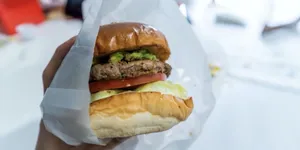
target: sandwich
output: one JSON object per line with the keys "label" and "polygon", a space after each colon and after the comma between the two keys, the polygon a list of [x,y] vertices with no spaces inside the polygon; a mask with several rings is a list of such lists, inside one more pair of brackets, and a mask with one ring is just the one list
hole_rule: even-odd
{"label": "sandwich", "polygon": [[142,134],[146,134],[168,130],[188,118],[193,109],[193,99],[187,95],[187,91],[180,85],[167,80],[171,73],[172,67],[166,62],[171,54],[166,38],[163,33],[153,27],[146,24],[133,22],[125,22],[123,23],[114,23],[101,26],[98,33],[95,44],[93,62],[90,73],[90,77],[89,86],[91,94],[91,100],[89,112],[91,128],[99,139],[111,138],[128,137]]}

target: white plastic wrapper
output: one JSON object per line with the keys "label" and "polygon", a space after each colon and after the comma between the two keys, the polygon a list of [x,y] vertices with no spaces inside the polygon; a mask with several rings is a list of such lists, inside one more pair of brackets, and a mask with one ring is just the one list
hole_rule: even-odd
{"label": "white plastic wrapper", "polygon": [[92,60],[95,41],[100,25],[108,24],[114,22],[141,22],[151,25],[164,33],[168,41],[171,51],[171,56],[168,62],[173,68],[171,75],[168,79],[185,87],[188,91],[189,95],[193,97],[194,105],[194,110],[187,120],[166,131],[157,133],[146,134],[133,137],[116,147],[115,149],[141,150],[180,150],[185,149],[198,137],[207,118],[214,107],[215,101],[212,93],[210,72],[207,65],[206,56],[199,42],[189,24],[179,11],[178,6],[174,0],[99,0],[95,2],[87,15],[81,30],[74,45],[63,61],[50,86],[47,90],[41,105],[43,116],[43,120],[47,130],[61,139],[68,144],[73,145],[78,145],[82,143],[105,144],[110,140],[102,140],[98,139],[90,128],[89,119],[89,112],[90,94],[88,86],[89,74]]}

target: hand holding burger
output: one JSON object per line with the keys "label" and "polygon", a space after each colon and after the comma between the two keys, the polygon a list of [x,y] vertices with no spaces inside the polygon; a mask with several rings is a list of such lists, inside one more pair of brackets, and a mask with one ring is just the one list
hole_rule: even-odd
{"label": "hand holding burger", "polygon": [[[101,26],[96,40],[94,52],[93,64],[91,68],[89,85],[91,93],[91,100],[89,114],[91,127],[99,139],[110,138],[114,138],[106,147],[96,145],[84,144],[77,147],[69,146],[46,130],[42,121],[36,149],[111,149],[121,142],[120,140],[114,140],[117,138],[129,137],[137,135],[164,131],[169,129],[188,118],[193,109],[193,103],[192,98],[187,95],[185,89],[181,86],[165,80],[171,74],[172,68],[166,61],[170,55],[170,50],[166,38],[161,32],[150,26],[140,23],[115,23]],[[60,46],[55,53],[45,70],[43,74],[44,89],[48,88],[55,74],[64,58],[74,43],[75,37]]]}
{"label": "hand holding burger", "polygon": [[[58,138],[51,133],[47,131],[43,123],[41,120],[38,138],[35,150],[111,150],[116,146],[124,141],[126,139],[114,139],[105,146],[96,145],[88,144],[84,144],[77,146],[72,146],[68,145]],[[64,58],[67,54],[74,43],[75,41],[75,37],[74,37],[64,43],[57,48],[55,53],[45,69],[43,73],[43,79],[44,91],[48,88],[54,77],[56,72],[60,66]]]}

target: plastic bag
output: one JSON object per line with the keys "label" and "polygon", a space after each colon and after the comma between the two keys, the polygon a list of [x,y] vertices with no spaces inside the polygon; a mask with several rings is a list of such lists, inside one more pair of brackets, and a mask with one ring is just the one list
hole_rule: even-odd
{"label": "plastic bag", "polygon": [[141,149],[146,150],[160,149],[180,150],[185,149],[198,137],[205,122],[215,104],[215,100],[212,93],[210,72],[208,66],[205,54],[199,42],[189,24],[179,11],[178,6],[174,0],[101,0],[95,2],[87,15],[82,28],[75,43],[61,65],[45,95],[41,105],[43,113],[43,119],[46,129],[70,145],[77,145],[81,143],[106,144],[109,140],[99,140],[92,131],[89,125],[89,113],[90,93],[88,87],[89,73],[92,60],[95,41],[100,25],[108,24],[114,22],[139,22],[151,25],[164,33],[168,41],[171,51],[171,55],[168,62],[173,68],[171,75],[168,79],[183,86],[187,89],[189,95],[193,97],[194,105],[194,110],[187,120],[175,126],[169,130],[163,132],[134,136],[114,149],[120,149],[137,150]]}

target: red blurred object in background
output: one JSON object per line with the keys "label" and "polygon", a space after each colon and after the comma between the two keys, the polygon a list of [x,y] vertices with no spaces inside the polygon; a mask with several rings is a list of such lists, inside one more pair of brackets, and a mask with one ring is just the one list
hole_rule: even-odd
{"label": "red blurred object in background", "polygon": [[30,23],[37,24],[43,22],[45,19],[43,12],[38,0],[0,0],[0,31],[10,35],[16,33],[16,29],[17,25],[24,23]]}

